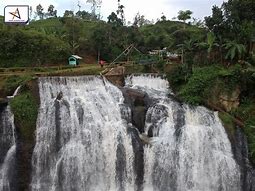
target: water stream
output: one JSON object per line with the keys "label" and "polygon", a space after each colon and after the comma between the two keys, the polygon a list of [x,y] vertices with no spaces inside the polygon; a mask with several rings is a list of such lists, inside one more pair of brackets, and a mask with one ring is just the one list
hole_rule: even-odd
{"label": "water stream", "polygon": [[8,105],[0,110],[0,191],[12,191],[14,187],[13,187],[12,183],[14,178],[15,172],[15,163],[16,145],[15,136],[14,117]]}

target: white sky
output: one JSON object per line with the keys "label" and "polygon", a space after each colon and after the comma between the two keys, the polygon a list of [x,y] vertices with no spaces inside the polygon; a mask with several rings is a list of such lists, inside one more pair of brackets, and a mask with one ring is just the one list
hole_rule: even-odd
{"label": "white sky", "polygon": [[[189,10],[193,11],[192,17],[204,20],[202,19],[206,16],[211,15],[211,9],[214,4],[220,6],[223,2],[223,0],[120,0],[125,7],[124,11],[125,15],[127,21],[133,22],[133,19],[138,11],[141,15],[145,15],[145,18],[151,20],[153,19],[155,21],[162,16],[162,13],[169,19],[176,17],[179,10]],[[45,12],[50,4],[53,4],[58,11],[58,16],[62,16],[65,10],[74,10],[76,13],[78,10],[78,0],[0,0],[0,15],[4,15],[4,7],[7,5],[27,5],[32,6],[34,11],[37,5],[39,4],[43,5]],[[117,0],[102,0],[101,10],[101,14],[106,21],[108,16],[111,12],[115,12],[117,9]],[[90,4],[86,3],[87,0],[80,0],[81,10],[85,10],[90,12]]]}

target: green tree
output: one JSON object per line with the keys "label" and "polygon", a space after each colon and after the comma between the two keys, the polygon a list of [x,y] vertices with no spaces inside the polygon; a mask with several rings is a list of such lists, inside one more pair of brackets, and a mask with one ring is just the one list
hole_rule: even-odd
{"label": "green tree", "polygon": [[[97,8],[101,6],[102,2],[102,0],[87,0],[86,2],[91,4],[91,14],[93,18],[97,18],[96,11]],[[99,17],[98,19],[100,19],[100,14]]]}
{"label": "green tree", "polygon": [[178,45],[178,46],[180,49],[182,53],[182,62],[185,66],[186,64],[187,71],[187,75],[190,75],[192,72],[193,62],[194,52],[195,42],[191,39],[189,40],[185,40],[184,43]]}
{"label": "green tree", "polygon": [[124,11],[124,7],[125,9],[124,5],[120,4],[120,0],[118,0],[118,4],[117,15],[120,15],[120,20],[121,18],[122,25],[125,25],[125,20]]}
{"label": "green tree", "polygon": [[254,34],[255,28],[255,24],[254,22],[255,18],[255,14],[253,10],[255,9],[255,4],[254,0],[230,0],[223,3],[221,8],[214,6],[212,9],[212,16],[205,17],[205,23],[208,28],[215,33],[216,37],[219,38],[220,36],[227,41],[231,41],[235,40],[239,42],[244,42],[248,44]]}
{"label": "green tree", "polygon": [[161,21],[166,21],[166,16],[163,14],[161,17]]}
{"label": "green tree", "polygon": [[57,10],[54,10],[55,7],[52,5],[51,4],[48,8],[48,12],[46,13],[48,17],[57,17]]}
{"label": "green tree", "polygon": [[146,25],[152,24],[152,22],[147,19],[146,19],[144,15],[140,15],[139,11],[135,16],[133,24],[133,26],[138,27],[140,27]]}
{"label": "green tree", "polygon": [[218,46],[218,44],[214,41],[216,41],[216,37],[215,37],[214,33],[210,32],[207,34],[207,39],[208,49],[208,53],[212,52],[214,46]]}
{"label": "green tree", "polygon": [[[197,49],[198,50],[194,53],[199,55],[200,61],[201,63],[201,61],[205,63],[210,62],[217,62],[218,60],[218,59],[217,55],[221,53],[221,49],[219,44],[216,41],[216,37],[214,33],[212,32],[208,32],[207,34],[206,41],[195,43]],[[205,58],[206,54],[208,56]],[[200,57],[203,56],[204,56],[204,58]],[[221,59],[221,56],[220,57]]]}
{"label": "green tree", "polygon": [[90,21],[94,20],[98,20],[99,19],[92,14],[84,10],[82,11],[78,11],[76,14],[76,16],[82,19],[87,20],[92,20]]}
{"label": "green tree", "polygon": [[189,10],[183,11],[182,10],[178,12],[178,14],[177,18],[182,21],[184,22],[184,29],[186,26],[186,20],[191,19],[191,16],[193,12]]}
{"label": "green tree", "polygon": [[113,12],[108,16],[108,23],[109,23],[117,27],[119,26],[123,26],[123,23],[121,19],[117,17],[119,16],[115,15],[117,14]]}
{"label": "green tree", "polygon": [[224,34],[225,28],[224,23],[224,19],[222,18],[224,18],[222,9],[217,6],[213,6],[212,11],[212,16],[205,17],[205,23],[206,25],[209,29],[211,31],[217,36],[222,35],[223,32]]}
{"label": "green tree", "polygon": [[36,6],[36,14],[39,18],[40,20],[44,19],[44,15],[45,15],[43,11],[44,9],[41,4],[40,4]]}
{"label": "green tree", "polygon": [[63,17],[74,17],[74,12],[70,10],[65,10]]}

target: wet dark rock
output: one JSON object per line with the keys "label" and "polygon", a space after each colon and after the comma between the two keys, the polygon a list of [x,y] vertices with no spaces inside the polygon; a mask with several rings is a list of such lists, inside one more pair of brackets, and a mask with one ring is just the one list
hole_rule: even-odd
{"label": "wet dark rock", "polygon": [[0,111],[4,109],[8,104],[8,100],[4,98],[0,98]]}
{"label": "wet dark rock", "polygon": [[63,93],[60,91],[57,96],[56,98],[57,100],[61,100],[63,97]]}
{"label": "wet dark rock", "polygon": [[255,169],[252,165],[249,160],[248,152],[247,139],[242,129],[238,127],[236,127],[235,136],[235,140],[236,141],[232,142],[232,147],[234,155],[234,157],[237,163],[239,164],[241,172],[242,191],[255,191]]}
{"label": "wet dark rock", "polygon": [[143,91],[129,88],[121,88],[121,90],[125,99],[124,103],[129,107],[131,108],[131,116],[132,124],[138,129],[140,133],[143,133],[144,131],[145,122],[146,114],[150,101],[151,102],[147,94],[144,92]]}
{"label": "wet dark rock", "polygon": [[116,176],[115,178],[117,183],[118,189],[120,191],[125,191],[124,183],[127,172],[125,164],[126,164],[126,153],[125,148],[123,144],[123,140],[122,140],[121,136],[118,136],[118,143],[116,155],[117,160],[116,161]]}
{"label": "wet dark rock", "polygon": [[151,107],[149,112],[148,110],[146,121],[147,124],[150,124],[148,128],[148,136],[151,137],[158,136],[159,129],[157,128],[161,126],[161,124],[162,124],[166,122],[168,116],[168,112],[167,108],[163,105],[157,103],[152,106]]}
{"label": "wet dark rock", "polygon": [[139,137],[139,133],[137,129],[132,127],[129,127],[128,130],[128,132],[131,136],[132,140],[132,144],[134,151],[135,158],[134,159],[134,165],[136,176],[136,186],[135,191],[139,191],[143,190],[144,172],[144,151],[143,144],[140,138]]}

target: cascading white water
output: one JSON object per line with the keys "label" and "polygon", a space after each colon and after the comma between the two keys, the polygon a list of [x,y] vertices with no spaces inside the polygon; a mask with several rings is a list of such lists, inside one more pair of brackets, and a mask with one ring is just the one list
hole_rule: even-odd
{"label": "cascading white water", "polygon": [[[131,125],[128,120],[131,116],[131,110],[125,106],[123,96],[120,90],[101,77],[67,77],[39,78],[39,86],[41,103],[37,122],[36,141],[32,159],[33,165],[31,187],[32,191],[112,191],[197,191],[237,191],[241,190],[239,167],[234,160],[229,140],[216,112],[212,112],[202,107],[192,107],[180,104],[167,96],[172,93],[168,89],[167,81],[154,75],[132,76],[127,78],[127,86],[145,91],[151,100],[146,114],[145,133],[149,136],[154,136],[150,139],[150,144],[144,147],[144,164],[136,160],[142,160],[141,147],[135,147],[138,142],[131,139],[127,130]],[[136,172],[142,167],[145,171]],[[137,174],[144,177],[137,178]]]}
{"label": "cascading white water", "polygon": [[131,75],[126,77],[125,82],[126,86],[131,87],[135,89],[141,89],[146,92],[149,96],[156,98],[160,98],[164,97],[168,94],[172,94],[172,93],[168,88],[169,86],[168,81],[164,80],[159,76],[155,74],[148,74],[144,75]]}
{"label": "cascading white water", "polygon": [[[121,109],[124,99],[119,89],[100,77],[86,76],[88,77],[67,77],[39,78],[40,101],[41,100],[36,133],[36,143],[32,157],[33,167],[32,175],[31,190],[36,191],[101,191],[135,190],[135,177],[133,163],[134,154],[130,137],[127,133],[127,123],[121,115]],[[123,113],[129,113],[127,109]]]}
{"label": "cascading white water", "polygon": [[129,76],[127,82],[128,86],[134,88],[143,89],[155,101],[149,108],[146,115],[145,133],[149,135],[151,131],[154,136],[149,146],[145,147],[144,154],[145,171],[144,174],[144,191],[241,191],[241,183],[239,167],[234,160],[230,142],[216,112],[212,112],[203,107],[196,107],[192,108],[186,105],[182,105],[167,97],[168,88],[166,79],[156,78],[152,76]]}
{"label": "cascading white water", "polygon": [[13,176],[12,178],[14,171],[15,157],[16,151],[14,123],[14,117],[11,111],[9,106],[8,106],[3,109],[3,111],[0,111],[0,191],[11,191],[11,184],[10,186]]}

